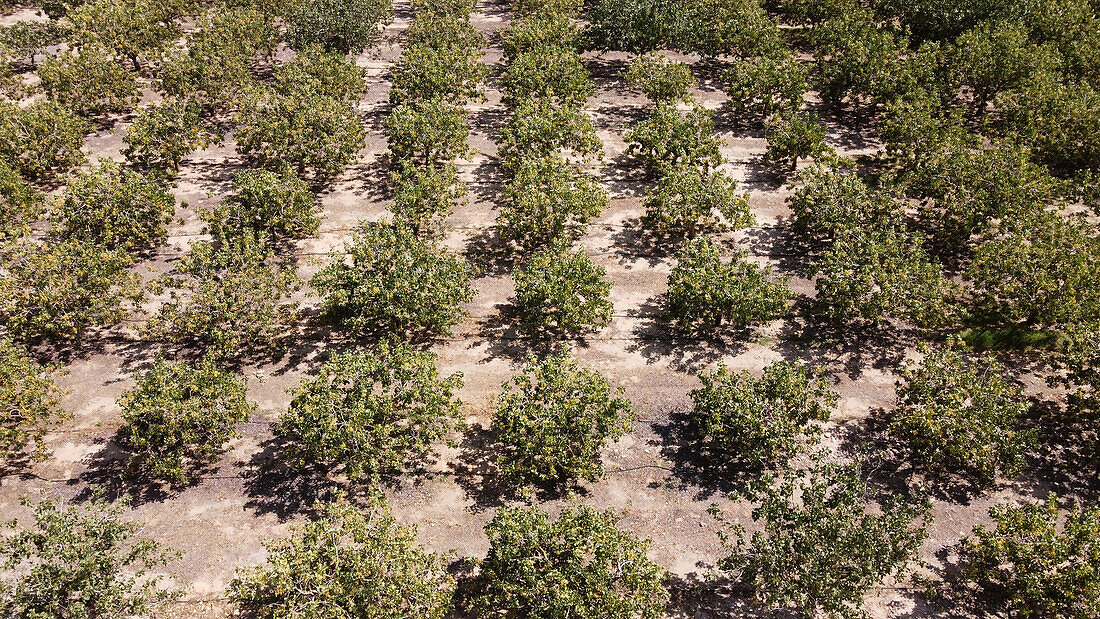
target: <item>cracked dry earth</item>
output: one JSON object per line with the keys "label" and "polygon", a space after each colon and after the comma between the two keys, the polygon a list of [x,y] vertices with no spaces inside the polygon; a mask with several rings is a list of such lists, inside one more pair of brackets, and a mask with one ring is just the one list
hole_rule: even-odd
{"label": "cracked dry earth", "polygon": [[[612,203],[579,243],[612,280],[613,321],[606,328],[573,343],[577,358],[623,388],[638,414],[633,431],[603,451],[606,476],[569,497],[542,502],[551,511],[575,501],[622,513],[621,526],[652,541],[650,557],[670,570],[685,592],[675,597],[670,617],[738,617],[746,612],[720,594],[690,593],[722,554],[716,522],[706,511],[716,502],[728,516],[751,527],[751,505],[727,499],[722,490],[675,474],[676,445],[668,438],[677,413],[687,410],[698,373],[720,362],[756,373],[773,360],[800,358],[827,368],[842,399],[826,434],[827,445],[859,446],[863,422],[874,410],[893,406],[897,367],[916,352],[916,337],[902,330],[849,334],[842,346],[822,346],[792,336],[794,325],[781,322],[715,343],[671,337],[659,317],[672,257],[640,236],[641,197],[647,187],[638,165],[625,156],[624,130],[648,110],[647,100],[627,88],[620,75],[631,56],[617,53],[588,53],[584,57],[598,91],[585,108],[596,122],[604,145],[604,159],[592,169],[610,193]],[[216,466],[195,485],[173,493],[146,489],[135,494],[133,517],[147,523],[143,533],[185,553],[167,568],[168,583],[182,592],[181,600],[157,611],[163,617],[225,617],[233,613],[222,597],[235,568],[265,560],[261,539],[285,535],[311,500],[308,487],[280,473],[269,426],[289,404],[287,390],[314,372],[330,349],[348,344],[322,326],[308,323],[290,353],[279,364],[245,368],[250,397],[259,407]],[[481,530],[501,501],[487,477],[493,454],[483,437],[500,387],[532,348],[506,316],[512,292],[509,264],[484,263],[467,319],[434,345],[441,373],[462,372],[466,383],[460,394],[470,428],[423,471],[386,490],[397,519],[417,526],[420,541],[429,549],[480,558],[489,546]],[[129,323],[93,336],[59,382],[70,391],[62,405],[73,417],[47,436],[48,459],[0,479],[0,515],[27,518],[20,496],[78,498],[94,482],[110,487],[119,453],[112,438],[121,422],[116,399],[153,360],[155,347],[136,336],[137,315]],[[370,135],[359,159],[321,193],[324,216],[319,236],[296,244],[300,275],[310,277],[361,221],[387,217],[386,144],[381,125],[388,111],[389,68],[399,54],[411,13],[407,0],[400,1],[382,44],[355,59],[367,71],[371,89],[359,106]],[[481,1],[474,10],[473,22],[490,36],[484,60],[493,70],[483,100],[469,104],[470,143],[477,153],[458,165],[469,188],[469,201],[451,216],[445,244],[475,260],[496,242],[494,224],[502,183],[494,141],[507,115],[496,86],[503,60],[493,34],[509,24],[507,4]],[[813,284],[800,275],[797,257],[784,253],[788,187],[758,161],[766,146],[762,134],[719,112],[716,118],[724,143],[725,168],[748,191],[756,226],[721,237],[729,249],[746,249],[755,261],[774,264],[798,294],[813,295]],[[196,210],[222,200],[241,162],[230,134],[223,144],[192,154],[184,163],[174,195],[180,202],[167,246],[141,267],[149,276],[166,271],[203,231]],[[1007,485],[967,503],[936,500],[922,571],[935,573],[951,555],[951,547],[977,523],[988,523],[987,506],[1007,498],[1045,495],[1053,482],[1035,477]],[[866,608],[875,617],[934,616],[909,582],[876,587]],[[828,117],[830,144],[846,155],[873,152],[879,148],[851,118]],[[87,154],[118,159],[131,114],[86,139]],[[709,109],[721,109],[725,96],[714,80],[721,70],[690,56],[679,57],[694,63],[699,85],[693,95]],[[1033,395],[1046,389],[1040,380],[1021,369],[1018,376]],[[305,291],[302,300],[307,310],[319,302]]]}

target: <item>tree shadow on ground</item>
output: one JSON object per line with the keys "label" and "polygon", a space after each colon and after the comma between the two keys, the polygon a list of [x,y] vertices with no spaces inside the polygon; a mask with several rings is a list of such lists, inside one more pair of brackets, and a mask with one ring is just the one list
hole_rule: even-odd
{"label": "tree shadow on ground", "polygon": [[712,364],[726,357],[740,354],[747,350],[746,342],[750,339],[753,332],[752,328],[736,329],[715,329],[706,334],[686,332],[669,323],[666,314],[667,294],[661,294],[649,299],[629,315],[640,319],[632,334],[635,338],[626,345],[627,351],[641,354],[648,364],[666,361],[670,368],[679,372],[697,373]]}
{"label": "tree shadow on ground", "polygon": [[692,429],[692,414],[688,411],[678,411],[670,414],[667,422],[653,425],[653,429],[659,440],[650,442],[661,450],[662,457],[671,464],[671,474],[679,483],[679,490],[694,490],[694,500],[700,501],[741,491],[762,472],[761,468],[755,467],[744,461],[718,456],[705,448],[702,437]]}
{"label": "tree shadow on ground", "polygon": [[84,472],[74,480],[70,481],[71,485],[79,484],[84,485],[74,500],[81,502],[91,500],[97,491],[105,492],[107,497],[113,499],[124,496],[129,496],[135,506],[155,502],[162,502],[176,495],[183,490],[200,485],[204,477],[211,475],[218,467],[218,461],[200,463],[187,469],[188,480],[185,484],[173,485],[157,480],[144,479],[126,470],[131,453],[123,446],[119,434],[115,433],[108,438],[99,438],[94,441],[104,446],[92,455]]}
{"label": "tree shadow on ground", "polygon": [[920,330],[899,324],[889,323],[878,324],[836,323],[819,318],[816,302],[808,297],[798,296],[789,318],[780,332],[775,349],[788,360],[799,360],[834,371],[843,371],[851,381],[860,378],[867,366],[886,371],[897,368],[904,362],[906,351],[922,341]]}
{"label": "tree shadow on ground", "polygon": [[781,617],[785,615],[758,609],[752,605],[748,591],[729,578],[713,574],[700,574],[694,572],[684,575],[670,575],[665,584],[672,596],[665,615],[671,619],[717,619],[731,617],[742,617],[748,619],[762,619],[766,617]]}
{"label": "tree shadow on ground", "polygon": [[515,250],[501,237],[499,229],[495,226],[483,229],[467,238],[463,254],[468,263],[475,268],[482,276],[501,276],[510,275],[514,269],[516,258]]}
{"label": "tree shadow on ground", "polygon": [[1091,503],[1100,500],[1100,481],[1095,473],[1100,463],[1100,443],[1095,416],[1079,413],[1071,407],[1047,400],[1032,399],[1032,407],[1023,421],[1037,431],[1037,447],[1032,450],[1027,465],[1018,480],[1021,491],[1037,500],[1043,500],[1052,492],[1060,497]]}
{"label": "tree shadow on ground", "polygon": [[685,238],[681,235],[658,235],[646,229],[642,223],[641,218],[633,218],[624,222],[620,228],[612,234],[611,239],[614,246],[614,252],[620,264],[630,264],[642,258],[650,267],[669,261],[681,247]]}
{"label": "tree shadow on ground", "polygon": [[317,503],[332,500],[347,489],[341,484],[328,478],[328,471],[318,466],[305,470],[293,467],[282,458],[287,443],[278,437],[272,437],[263,443],[260,450],[253,454],[242,474],[247,501],[244,506],[259,515],[273,514],[282,522],[301,514],[313,514]]}

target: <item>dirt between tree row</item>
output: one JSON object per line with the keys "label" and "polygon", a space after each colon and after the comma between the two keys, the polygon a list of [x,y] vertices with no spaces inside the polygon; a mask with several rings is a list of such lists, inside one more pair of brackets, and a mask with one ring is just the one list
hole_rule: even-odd
{"label": "dirt between tree row", "polygon": [[[644,116],[650,104],[627,88],[619,74],[630,58],[626,53],[586,53],[584,58],[599,89],[587,105],[604,143],[604,160],[591,168],[611,194],[611,205],[579,242],[611,279],[614,317],[609,326],[572,344],[577,358],[623,388],[639,417],[632,431],[602,453],[606,476],[569,497],[538,500],[551,511],[579,502],[622,513],[621,526],[652,541],[650,557],[667,568],[686,591],[707,574],[723,552],[708,506],[718,504],[730,518],[751,527],[751,505],[726,498],[722,486],[691,475],[675,445],[675,428],[698,381],[695,375],[720,363],[757,373],[775,359],[802,359],[828,368],[841,399],[825,443],[848,448],[863,443],[863,424],[873,411],[893,406],[896,369],[915,354],[916,338],[903,330],[847,333],[836,343],[818,345],[797,336],[797,319],[712,342],[672,337],[660,317],[673,246],[640,235],[641,198],[648,185],[637,164],[625,156],[624,129]],[[494,69],[484,100],[469,105],[470,143],[478,153],[458,163],[471,195],[450,219],[445,244],[483,267],[466,320],[433,346],[442,373],[462,372],[465,384],[460,393],[469,428],[421,470],[386,491],[397,519],[417,526],[419,539],[428,549],[481,558],[489,546],[481,529],[504,500],[491,478],[493,450],[485,435],[500,386],[536,347],[553,344],[524,339],[508,316],[512,288],[509,262],[486,251],[498,244],[493,228],[502,185],[494,141],[507,115],[496,86],[503,58],[493,39],[484,59]],[[157,611],[163,617],[225,617],[232,612],[222,595],[236,568],[265,561],[261,539],[285,535],[293,522],[300,522],[316,494],[309,480],[285,474],[269,425],[289,404],[287,390],[315,371],[330,350],[347,344],[340,334],[316,324],[304,326],[286,358],[276,364],[245,368],[250,398],[260,407],[218,463],[197,484],[177,492],[125,487],[136,496],[133,517],[146,523],[143,533],[185,553],[166,570],[169,584],[183,592],[180,602]],[[0,478],[0,515],[27,518],[21,495],[83,499],[91,483],[118,490],[118,449],[112,438],[121,421],[116,399],[152,361],[156,347],[139,339],[133,321],[93,336],[70,364],[61,384],[70,391],[62,405],[73,417],[47,437],[48,459]],[[360,159],[321,193],[324,217],[319,236],[296,244],[301,276],[308,277],[327,261],[326,253],[341,246],[359,221],[387,217],[386,142],[380,126],[388,111],[389,67],[401,51],[401,33],[412,17],[407,0],[401,0],[382,46],[355,59],[368,70],[370,89],[360,106],[369,135]],[[756,226],[721,238],[728,247],[748,250],[753,260],[774,265],[800,295],[813,295],[813,284],[800,275],[798,258],[784,248],[788,187],[758,160],[766,147],[762,134],[719,112],[725,168],[748,191]],[[243,166],[230,135],[224,144],[195,153],[184,161],[175,194],[180,203],[167,246],[141,269],[150,276],[165,272],[203,230],[196,213],[226,196],[232,174]],[[1043,496],[1056,485],[1037,474],[967,501],[935,500],[934,517],[923,552],[930,573],[950,559],[952,547],[978,523],[988,523],[987,508],[998,500]],[[876,588],[866,607],[874,617],[914,617],[938,615],[905,581]],[[720,592],[678,595],[670,617],[740,616],[744,610]],[[873,153],[879,146],[859,122],[827,116],[830,144],[845,154]],[[122,159],[120,147],[131,115],[87,138],[88,155]],[[700,85],[692,94],[708,108],[719,110],[725,97],[714,79],[720,71],[694,57],[680,57],[695,63]],[[506,3],[481,1],[475,10],[474,23],[489,34],[506,26],[510,18]],[[1030,395],[1046,394],[1042,380],[1021,370]],[[301,300],[308,311],[318,304],[305,290]],[[876,473],[887,478],[903,474],[885,467]]]}

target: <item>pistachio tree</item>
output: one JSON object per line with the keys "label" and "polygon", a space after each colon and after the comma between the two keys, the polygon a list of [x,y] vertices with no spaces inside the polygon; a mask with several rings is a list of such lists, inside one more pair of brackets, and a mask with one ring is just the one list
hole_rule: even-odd
{"label": "pistachio tree", "polygon": [[311,45],[319,45],[329,51],[344,55],[361,53],[365,48],[377,44],[381,36],[380,26],[393,18],[391,0],[304,0],[289,18],[286,38],[292,49],[299,50]]}
{"label": "pistachio tree", "polygon": [[753,224],[755,220],[749,210],[747,193],[737,192],[738,182],[719,170],[707,170],[686,166],[678,166],[659,178],[656,186],[647,193],[643,203],[646,211],[641,221],[646,228],[659,235],[670,234],[691,234],[699,230],[728,228],[739,229]]}
{"label": "pistachio tree", "polygon": [[530,260],[517,266],[514,274],[516,303],[521,320],[530,327],[577,332],[606,325],[610,320],[614,308],[608,297],[611,287],[604,268],[597,265],[582,251],[571,251],[561,245],[555,245],[532,256]]}
{"label": "pistachio tree", "polygon": [[639,160],[651,175],[658,176],[669,173],[678,166],[695,167],[706,169],[717,167],[721,162],[720,148],[722,141],[715,133],[715,127],[709,111],[696,104],[690,111],[683,113],[671,104],[663,103],[656,106],[649,117],[633,125],[624,136],[629,144],[628,152]]}
{"label": "pistachio tree", "polygon": [[56,370],[40,364],[30,356],[26,349],[6,338],[0,338],[0,462],[12,460],[27,455],[35,459],[45,456],[45,445],[43,438],[48,429],[67,416],[59,406],[63,392],[54,381]]}
{"label": "pistachio tree", "polygon": [[271,241],[306,238],[315,234],[319,228],[321,220],[316,197],[306,182],[291,172],[278,173],[267,170],[246,170],[235,175],[232,183],[233,193],[216,206],[200,213],[210,232],[216,238],[225,240],[241,236],[250,231]]}
{"label": "pistachio tree", "polygon": [[528,158],[518,165],[513,178],[506,187],[503,201],[497,223],[502,227],[502,235],[527,250],[548,246],[554,242],[571,243],[581,236],[590,220],[600,215],[609,205],[609,196],[596,180],[584,174],[559,156]]}
{"label": "pistachio tree", "polygon": [[182,160],[191,153],[212,143],[216,136],[215,131],[206,126],[201,115],[201,107],[188,98],[170,97],[141,110],[122,138],[127,147],[122,152],[130,164],[147,171],[171,178],[178,173]]}
{"label": "pistachio tree", "polygon": [[77,53],[67,51],[45,58],[38,70],[42,88],[50,99],[68,107],[84,116],[99,116],[104,114],[125,112],[136,104],[139,98],[139,88],[136,75],[112,58],[103,50],[97,47],[85,47]]}
{"label": "pistachio tree", "polygon": [[91,128],[87,122],[64,106],[54,101],[39,101],[24,107],[0,101],[0,157],[25,179],[33,181],[50,181],[86,161],[86,156],[81,150],[85,134]]}
{"label": "pistachio tree", "polygon": [[695,80],[687,64],[670,60],[664,55],[654,52],[634,57],[624,74],[624,78],[631,86],[640,91],[653,102],[658,104],[675,102],[689,99],[691,89],[695,87]]}

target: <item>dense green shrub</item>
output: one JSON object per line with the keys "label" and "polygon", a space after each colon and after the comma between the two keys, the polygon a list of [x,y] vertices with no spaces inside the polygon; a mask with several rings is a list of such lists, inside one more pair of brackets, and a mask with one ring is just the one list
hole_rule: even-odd
{"label": "dense green shrub", "polygon": [[827,245],[838,238],[866,228],[895,228],[902,225],[902,207],[885,192],[873,191],[857,176],[848,172],[818,168],[810,168],[800,177],[804,184],[786,201],[793,213],[792,231],[805,243],[812,245]]}
{"label": "dense green shrub", "polygon": [[800,109],[803,103],[803,95],[809,88],[807,82],[808,70],[797,61],[791,51],[783,50],[782,52],[746,60],[733,60],[722,76],[729,99],[728,104],[733,111],[742,114],[752,114],[765,118],[776,112]]}
{"label": "dense green shrub", "polygon": [[657,49],[674,49],[697,52],[706,56],[731,55],[745,57],[758,56],[781,45],[776,24],[758,0],[598,0],[592,8],[588,16],[591,23],[589,35],[594,48],[642,52]]}
{"label": "dense green shrub", "polygon": [[219,368],[210,357],[196,366],[186,363],[170,364],[163,359],[157,359],[150,370],[137,378],[135,386],[121,395],[118,401],[125,423],[119,430],[122,447],[130,453],[126,471],[133,476],[179,484],[186,484],[199,469],[214,462],[225,445],[238,434],[235,425],[246,420],[255,407],[246,400],[246,388],[244,380]]}
{"label": "dense green shrub", "polygon": [[43,210],[43,203],[42,196],[32,187],[7,163],[0,161],[0,242],[20,235],[29,230],[28,225],[39,218]]}
{"label": "dense green shrub", "polygon": [[299,319],[299,304],[289,299],[302,286],[291,260],[275,258],[269,245],[249,231],[240,236],[226,239],[216,246],[208,241],[197,241],[175,267],[175,273],[157,282],[156,290],[167,286],[170,295],[158,312],[147,321],[144,331],[167,346],[181,345],[201,348],[205,354],[217,359],[237,361],[249,358],[277,358],[286,350],[290,333]]}
{"label": "dense green shrub", "polygon": [[670,234],[692,234],[699,230],[728,228],[739,229],[753,224],[755,220],[748,208],[748,194],[737,192],[738,182],[719,171],[713,170],[706,171],[691,167],[678,166],[658,179],[658,185],[646,194],[644,204],[646,211],[642,219],[643,226],[659,235]]}
{"label": "dense green shrub", "polygon": [[201,107],[187,98],[171,97],[146,108],[134,119],[123,138],[126,145],[123,153],[132,165],[172,178],[177,174],[183,158],[195,150],[205,147],[215,140],[214,134],[206,128],[200,115]]}
{"label": "dense green shrub", "polygon": [[498,220],[503,236],[526,250],[532,250],[558,242],[570,244],[581,236],[590,220],[600,215],[609,205],[609,196],[597,181],[584,174],[557,155],[540,158],[529,158],[520,163],[511,182],[507,185]]}
{"label": "dense green shrub", "polygon": [[425,100],[442,99],[454,104],[463,104],[466,100],[482,97],[481,86],[488,74],[488,67],[480,61],[482,47],[470,48],[460,48],[442,47],[431,44],[407,45],[393,68],[393,86],[390,92],[390,102],[395,105]]}
{"label": "dense green shrub", "polygon": [[695,87],[695,80],[688,65],[681,62],[672,61],[660,53],[649,53],[635,57],[630,64],[624,75],[625,80],[655,103],[674,103],[678,101],[690,99],[690,90]]}
{"label": "dense green shrub", "polygon": [[804,616],[860,617],[867,591],[888,576],[899,576],[916,556],[925,537],[925,526],[930,506],[907,505],[901,495],[892,495],[876,514],[863,505],[868,492],[867,484],[859,477],[859,466],[814,461],[808,470],[785,469],[778,477],[765,474],[747,496],[758,505],[753,512],[753,520],[763,526],[746,541],[743,527],[734,524],[723,536],[733,552],[718,563],[720,568],[739,575],[739,581],[750,588],[757,605],[770,610],[792,610]]}
{"label": "dense green shrub", "polygon": [[928,353],[919,364],[907,365],[897,389],[898,405],[890,415],[889,426],[891,434],[903,442],[911,452],[914,464],[938,476],[957,475],[970,480],[980,487],[991,487],[999,473],[1010,477],[1022,469],[1024,458],[1035,442],[1035,432],[1020,428],[1020,418],[1031,406],[1021,398],[1022,389],[1008,382],[1004,375],[1004,368],[991,356],[973,359],[952,348],[944,348]]}
{"label": "dense green shrub", "polygon": [[737,374],[722,363],[713,373],[699,375],[703,385],[690,393],[694,406],[689,423],[699,442],[695,445],[718,467],[739,464],[753,469],[787,465],[791,459],[819,440],[822,424],[828,421],[838,401],[838,394],[831,389],[825,372],[800,362],[781,361],[770,364],[764,368],[762,377],[758,379],[743,371]]}
{"label": "dense green shrub", "polygon": [[506,58],[510,60],[522,54],[536,51],[546,47],[576,50],[580,45],[582,33],[576,22],[566,13],[551,11],[539,11],[516,19],[502,32],[500,43]]}
{"label": "dense green shrub", "polygon": [[292,170],[302,175],[308,171],[318,177],[331,177],[339,174],[352,162],[363,147],[366,134],[362,121],[353,103],[332,97],[316,95],[308,92],[295,92],[288,95],[269,92],[248,97],[241,102],[241,108],[235,118],[239,124],[234,135],[237,142],[237,151],[257,165],[280,171]]}
{"label": "dense green shrub", "polygon": [[377,615],[395,619],[443,619],[450,607],[455,580],[446,571],[445,557],[426,551],[417,544],[415,527],[399,525],[382,499],[378,498],[367,509],[359,509],[343,501],[325,505],[320,518],[291,528],[290,537],[263,541],[268,554],[268,564],[238,569],[236,577],[229,585],[229,595],[244,611],[245,616],[255,619],[276,619],[289,616],[320,617]]}
{"label": "dense green shrub", "polygon": [[36,56],[42,53],[48,47],[58,43],[62,40],[66,30],[55,21],[46,21],[21,20],[7,26],[0,26],[0,48],[4,49],[14,58],[24,61],[28,64],[35,66]]}
{"label": "dense green shrub", "polygon": [[1043,164],[1062,170],[1100,169],[1100,85],[1093,86],[1078,80],[1063,80],[1048,73],[1040,73],[1033,76],[1026,87],[997,97],[994,106],[1004,120],[1007,132],[1016,140],[1035,149],[1037,159]]}
{"label": "dense green shrub", "polygon": [[101,48],[85,47],[79,53],[65,52],[46,58],[38,69],[41,85],[49,98],[83,115],[93,116],[124,112],[136,104],[139,98],[139,88],[136,75],[108,56]]}
{"label": "dense green shrub", "polygon": [[562,512],[554,522],[539,508],[503,507],[485,527],[491,546],[472,584],[469,607],[480,616],[498,615],[510,619],[524,617],[562,617],[624,619],[656,619],[664,614],[670,596],[664,585],[665,571],[646,557],[649,543],[617,528],[617,515],[584,506]]}
{"label": "dense green shrub", "polygon": [[191,0],[171,0],[166,2],[151,0],[93,0],[76,7],[66,15],[66,20],[71,26],[69,39],[83,54],[88,48],[99,47],[116,56],[130,61],[135,71],[139,71],[145,62],[156,59],[167,46],[183,34],[178,19],[194,11],[195,3]]}
{"label": "dense green shrub", "polygon": [[964,581],[975,585],[996,610],[1004,609],[1014,616],[1056,617],[1086,619],[1100,614],[1100,511],[1097,507],[1072,506],[1060,527],[1060,506],[1056,497],[1052,494],[1043,504],[1027,503],[1021,505],[997,504],[989,510],[997,528],[975,527],[973,536],[964,539]]}
{"label": "dense green shrub", "polygon": [[365,70],[346,60],[343,56],[327,52],[319,46],[309,46],[298,51],[292,60],[277,67],[274,72],[274,90],[281,95],[321,96],[356,103],[367,91],[366,74]]}
{"label": "dense green shrub", "polygon": [[833,154],[833,150],[825,142],[827,130],[814,114],[784,111],[768,119],[765,132],[767,150],[764,156],[764,161],[773,165],[787,165],[792,171],[796,168],[798,159],[812,159],[819,160]]}
{"label": "dense green shrub", "polygon": [[873,23],[866,11],[860,9],[814,27],[813,36],[818,56],[816,85],[823,100],[832,105],[839,106],[846,102],[862,104],[885,104],[915,88],[920,80],[915,68],[925,68],[933,64],[932,59],[924,58],[909,61],[908,39],[887,27]]}
{"label": "dense green shrub", "polygon": [[501,78],[500,86],[504,94],[503,102],[511,108],[521,102],[537,99],[544,99],[563,106],[580,106],[595,93],[595,87],[589,78],[588,72],[576,51],[563,48],[539,48],[533,51],[522,53],[511,59]]}
{"label": "dense green shrub", "polygon": [[0,338],[0,462],[15,459],[27,453],[34,460],[45,456],[44,435],[49,428],[68,415],[59,406],[63,392],[54,382],[54,369],[42,366],[31,357],[24,348],[5,338]]}
{"label": "dense green shrub", "polygon": [[290,172],[277,173],[266,170],[246,170],[235,175],[233,182],[233,194],[212,209],[200,213],[210,232],[215,238],[224,240],[242,236],[247,230],[272,241],[307,238],[316,234],[321,220],[316,197],[306,182]]}
{"label": "dense green shrub", "polygon": [[19,242],[4,248],[5,277],[0,278],[0,318],[8,334],[21,340],[76,340],[90,327],[109,326],[119,323],[128,313],[126,305],[137,302],[142,296],[139,277],[130,271],[131,257],[121,250],[107,250],[89,243],[70,240],[44,243],[29,241]]}
{"label": "dense green shrub", "polygon": [[506,170],[514,170],[526,160],[550,157],[564,151],[587,160],[595,155],[601,155],[602,143],[597,134],[592,118],[577,108],[570,106],[557,106],[546,100],[520,102],[515,108],[497,143],[502,164]]}
{"label": "dense green shrub", "polygon": [[48,181],[85,161],[86,156],[81,150],[85,134],[90,128],[87,122],[63,106],[53,101],[41,101],[22,108],[15,105],[0,101],[0,158],[6,161],[15,171],[28,180]]}
{"label": "dense green shrub", "polygon": [[423,166],[418,166],[408,161],[399,162],[391,175],[394,202],[392,209],[395,219],[419,233],[432,229],[450,214],[465,194],[465,186],[457,179],[457,168],[453,162]]}
{"label": "dense green shrub", "polygon": [[167,239],[167,228],[175,209],[175,199],[162,185],[109,159],[101,158],[95,168],[73,174],[58,201],[53,215],[59,235],[63,238],[88,242],[110,249],[119,249],[136,252],[155,248]]}
{"label": "dense green shrub", "polygon": [[715,133],[715,128],[710,112],[696,104],[690,112],[682,113],[671,104],[658,104],[649,118],[633,125],[624,136],[629,143],[628,152],[639,159],[651,174],[658,176],[669,173],[678,166],[702,168],[706,170],[718,166],[721,162],[720,147],[723,141]]}
{"label": "dense green shrub", "polygon": [[679,328],[704,334],[711,333],[724,323],[739,328],[774,319],[785,314],[791,294],[784,278],[772,282],[771,267],[762,268],[745,261],[746,252],[736,252],[728,262],[722,259],[719,249],[704,236],[688,243],[677,256],[678,263],[669,274],[669,316]]}
{"label": "dense green shrub", "polygon": [[463,384],[461,373],[440,378],[435,366],[436,356],[428,351],[418,351],[401,342],[384,339],[374,352],[350,352],[334,354],[321,368],[315,377],[304,380],[295,391],[288,411],[280,417],[274,433],[287,444],[288,458],[299,468],[315,468],[341,474],[356,482],[377,483],[382,476],[395,475],[431,455],[435,443],[445,438],[449,432],[462,424],[460,402],[454,394]]}
{"label": "dense green shrub", "polygon": [[980,113],[985,111],[987,104],[992,102],[999,93],[1024,88],[1032,75],[1055,70],[1059,58],[1051,44],[1034,44],[1030,43],[1026,25],[1020,22],[985,22],[964,33],[945,51],[951,87],[966,85],[974,92],[970,106]]}
{"label": "dense green shrub", "polygon": [[381,35],[380,25],[392,19],[392,6],[390,0],[305,0],[289,19],[286,38],[289,45],[297,51],[311,45],[319,45],[331,52],[342,54],[359,54],[366,48],[379,42]]}
{"label": "dense green shrub", "polygon": [[395,162],[408,161],[424,166],[446,162],[469,153],[467,141],[469,130],[463,108],[453,102],[441,99],[433,99],[402,104],[395,108],[385,121],[385,130],[392,158]]}
{"label": "dense green shrub", "polygon": [[[450,333],[450,328],[466,314],[460,305],[473,299],[474,291],[470,283],[472,269],[464,260],[451,254],[431,241],[418,238],[412,230],[400,224],[363,224],[342,252],[334,253],[330,264],[313,277],[311,285],[323,295],[322,309],[354,334],[365,335],[377,332],[397,332],[417,335],[425,333]],[[350,253],[350,262],[344,257]]]}
{"label": "dense green shrub", "polygon": [[407,46],[422,45],[459,50],[480,51],[486,44],[485,36],[470,20],[470,14],[473,10],[473,4],[465,0],[431,0],[413,2],[415,15],[405,32]]}
{"label": "dense green shrub", "polygon": [[633,417],[629,401],[615,396],[616,392],[599,372],[581,368],[566,349],[540,360],[531,358],[523,372],[504,383],[491,428],[501,450],[497,463],[504,478],[515,484],[570,484],[582,479],[594,481],[602,474],[598,453],[608,442],[616,440],[628,431]]}
{"label": "dense green shrub", "polygon": [[570,251],[564,246],[556,245],[536,254],[527,262],[517,266],[514,274],[516,303],[521,320],[530,327],[578,332],[608,324],[614,307],[608,298],[612,284],[606,279],[605,269],[594,264],[584,251]]}
{"label": "dense green shrub", "polygon": [[1100,412],[1100,323],[1075,326],[1068,330],[1065,354],[1051,359],[1058,372],[1047,379],[1053,385],[1064,385],[1070,389],[1069,402],[1076,411],[1087,418]]}
{"label": "dense green shrub", "polygon": [[[0,540],[0,565],[18,575],[10,588],[0,591],[0,614],[12,617],[49,617],[55,619],[84,619],[92,617],[126,617],[146,614],[152,604],[169,599],[173,596],[161,588],[161,569],[176,556],[151,539],[141,536],[142,524],[123,518],[130,502],[125,498],[113,504],[99,497],[83,505],[68,505],[55,500],[44,499],[34,507],[34,524]],[[30,507],[29,499],[23,498],[24,505]]]}

